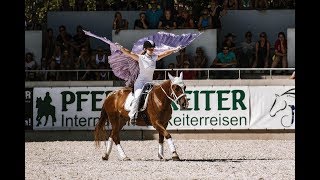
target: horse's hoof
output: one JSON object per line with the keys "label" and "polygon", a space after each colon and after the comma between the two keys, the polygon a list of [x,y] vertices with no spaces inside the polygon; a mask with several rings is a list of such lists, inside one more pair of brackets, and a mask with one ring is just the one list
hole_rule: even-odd
{"label": "horse's hoof", "polygon": [[121,160],[123,161],[131,161],[131,159],[127,157],[126,157]]}
{"label": "horse's hoof", "polygon": [[108,155],[106,153],[106,155],[102,157],[102,160],[108,160]]}
{"label": "horse's hoof", "polygon": [[163,155],[160,155],[158,152],[158,157],[160,160],[161,161],[165,161],[165,159]]}
{"label": "horse's hoof", "polygon": [[173,156],[172,159],[174,161],[180,161],[180,160],[179,156]]}

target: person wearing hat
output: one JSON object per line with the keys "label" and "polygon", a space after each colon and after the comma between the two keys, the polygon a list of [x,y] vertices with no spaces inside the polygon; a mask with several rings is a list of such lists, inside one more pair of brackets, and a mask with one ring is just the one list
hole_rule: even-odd
{"label": "person wearing hat", "polygon": [[131,57],[133,60],[138,61],[139,65],[139,73],[137,78],[134,84],[134,98],[132,108],[129,113],[130,120],[131,124],[135,124],[136,121],[139,102],[139,97],[142,91],[142,89],[145,83],[153,81],[152,80],[153,76],[156,66],[156,61],[160,60],[165,57],[179,51],[182,47],[179,47],[169,50],[163,52],[158,55],[157,56],[154,52],[155,44],[152,40],[148,40],[144,42],[143,46],[143,50],[142,54],[138,54],[134,53],[127,49],[119,45],[120,49],[124,54],[125,55]]}

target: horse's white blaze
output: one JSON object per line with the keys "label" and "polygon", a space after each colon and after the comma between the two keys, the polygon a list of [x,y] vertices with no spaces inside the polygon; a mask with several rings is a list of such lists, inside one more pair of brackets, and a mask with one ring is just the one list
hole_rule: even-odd
{"label": "horse's white blaze", "polygon": [[161,157],[164,158],[163,145],[163,143],[159,143],[159,147],[158,152]]}
{"label": "horse's white blaze", "polygon": [[112,149],[113,141],[111,137],[110,136],[107,142],[107,143],[106,147],[107,146],[106,150],[106,154],[109,155],[110,155]]}
{"label": "horse's white blaze", "polygon": [[167,139],[167,140],[170,150],[172,153],[176,151],[172,138],[171,138]]}
{"label": "horse's white blaze", "polygon": [[123,159],[127,157],[124,152],[123,149],[119,143],[117,146],[116,144],[118,152],[121,158],[122,159]]}

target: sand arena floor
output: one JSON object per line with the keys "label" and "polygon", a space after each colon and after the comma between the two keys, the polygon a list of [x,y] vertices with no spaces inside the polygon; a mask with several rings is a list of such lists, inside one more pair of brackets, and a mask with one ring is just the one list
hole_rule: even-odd
{"label": "sand arena floor", "polygon": [[121,144],[126,154],[133,161],[120,161],[116,146],[114,145],[108,161],[101,160],[105,150],[104,142],[100,148],[96,148],[93,141],[66,141],[44,142],[25,142],[25,179],[30,180],[43,179],[153,179],[251,179],[262,180],[273,179],[277,180],[284,179],[288,180],[295,179],[295,144],[294,140],[174,140],[181,161],[172,161],[167,142],[165,140],[164,149],[164,154],[168,161],[159,161],[157,156],[158,148],[158,140],[147,140],[143,141],[121,141]]}

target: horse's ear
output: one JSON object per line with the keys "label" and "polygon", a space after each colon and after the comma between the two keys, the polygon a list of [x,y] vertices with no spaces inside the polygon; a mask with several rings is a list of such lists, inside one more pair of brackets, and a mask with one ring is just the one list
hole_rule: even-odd
{"label": "horse's ear", "polygon": [[182,82],[183,79],[183,72],[181,72],[179,77]]}
{"label": "horse's ear", "polygon": [[168,73],[169,79],[172,81],[174,78],[170,73]]}

